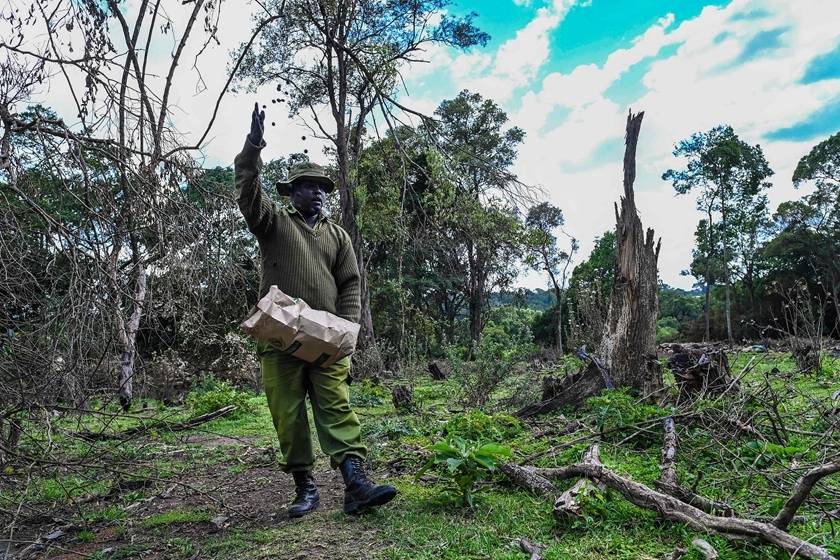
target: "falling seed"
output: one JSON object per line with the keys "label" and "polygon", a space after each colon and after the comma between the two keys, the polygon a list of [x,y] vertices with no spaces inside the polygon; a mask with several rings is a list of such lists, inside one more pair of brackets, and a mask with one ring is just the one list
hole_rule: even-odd
{"label": "falling seed", "polygon": [[282,91],[282,87],[281,84],[277,84],[276,89],[278,91]]}
{"label": "falling seed", "polygon": [[306,140],[306,136],[302,136],[301,139],[305,141]]}
{"label": "falling seed", "polygon": [[275,122],[272,122],[271,125],[274,126],[275,126]]}
{"label": "falling seed", "polygon": [[262,105],[262,108],[265,109],[266,107],[266,105]]}
{"label": "falling seed", "polygon": [[304,149],[303,152],[304,154],[308,154],[308,149]]}
{"label": "falling seed", "polygon": [[272,104],[275,104],[276,102],[275,98],[274,100],[273,98],[271,101]]}

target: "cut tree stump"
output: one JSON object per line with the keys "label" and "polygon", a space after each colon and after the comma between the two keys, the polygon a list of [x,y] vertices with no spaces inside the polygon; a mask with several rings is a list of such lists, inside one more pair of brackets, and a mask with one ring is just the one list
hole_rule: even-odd
{"label": "cut tree stump", "polygon": [[399,411],[405,411],[413,409],[414,403],[412,393],[410,388],[404,385],[398,384],[392,390],[392,402],[395,408]]}
{"label": "cut tree stump", "polygon": [[732,376],[726,352],[720,348],[691,348],[673,344],[670,348],[673,353],[667,360],[669,366],[674,376],[679,392],[680,400],[709,393],[716,394],[732,390],[739,390],[737,382]]}
{"label": "cut tree stump", "polygon": [[428,370],[433,380],[441,381],[446,380],[448,376],[448,372],[444,364],[443,368],[441,363],[437,361],[433,361],[428,364]]}

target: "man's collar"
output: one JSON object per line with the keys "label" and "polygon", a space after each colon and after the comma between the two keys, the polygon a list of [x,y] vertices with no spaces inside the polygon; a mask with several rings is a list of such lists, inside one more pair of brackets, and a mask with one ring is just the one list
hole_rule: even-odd
{"label": "man's collar", "polygon": [[[290,215],[299,214],[304,221],[306,221],[304,216],[289,202],[286,206],[287,211]],[[322,221],[325,221],[329,218],[325,215],[322,210],[319,214],[316,220],[316,224]]]}

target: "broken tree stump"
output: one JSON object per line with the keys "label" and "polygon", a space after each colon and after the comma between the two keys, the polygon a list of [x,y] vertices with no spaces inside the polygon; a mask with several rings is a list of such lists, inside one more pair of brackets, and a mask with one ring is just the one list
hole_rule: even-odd
{"label": "broken tree stump", "polygon": [[448,375],[448,371],[445,366],[441,367],[441,363],[437,361],[433,361],[428,364],[428,370],[432,378],[437,381],[442,381],[447,379]]}
{"label": "broken tree stump", "polygon": [[674,344],[671,348],[673,354],[668,358],[667,362],[674,376],[679,392],[680,400],[708,393],[719,394],[725,391],[738,389],[737,382],[732,376],[726,352],[721,348],[689,348]]}
{"label": "broken tree stump", "polygon": [[586,356],[590,363],[582,370],[557,381],[551,381],[543,386],[543,401],[517,411],[520,417],[528,417],[576,404],[608,387],[628,387],[645,396],[650,396],[662,390],[663,385],[661,368],[656,353],[656,323],[658,311],[658,279],[657,266],[661,239],[654,244],[654,231],[649,228],[644,232],[635,204],[634,183],[636,174],[635,155],[644,112],[634,114],[629,112],[626,126],[623,185],[624,193],[621,199],[621,209],[615,206],[617,249],[618,253],[604,334],[595,356]]}
{"label": "broken tree stump", "polygon": [[404,411],[413,409],[414,405],[413,396],[410,388],[404,385],[398,384],[392,390],[392,403],[397,411]]}

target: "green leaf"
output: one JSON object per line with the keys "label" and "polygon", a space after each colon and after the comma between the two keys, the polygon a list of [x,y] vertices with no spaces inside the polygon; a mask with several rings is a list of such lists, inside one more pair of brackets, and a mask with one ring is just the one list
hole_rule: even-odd
{"label": "green leaf", "polygon": [[463,463],[462,459],[451,458],[446,460],[447,465],[450,473],[454,473]]}
{"label": "green leaf", "polygon": [[474,460],[489,470],[495,470],[496,466],[496,462],[492,457],[485,455],[474,455],[473,458]]}
{"label": "green leaf", "polygon": [[510,456],[511,452],[510,448],[494,443],[488,443],[481,446],[477,451],[477,453],[493,456]]}

